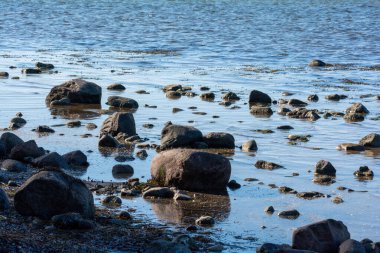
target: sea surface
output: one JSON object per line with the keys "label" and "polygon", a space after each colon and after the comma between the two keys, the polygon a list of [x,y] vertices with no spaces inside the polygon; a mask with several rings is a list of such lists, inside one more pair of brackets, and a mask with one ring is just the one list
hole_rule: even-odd
{"label": "sea surface", "polygon": [[[119,95],[135,99],[141,105],[134,114],[138,134],[153,143],[159,144],[161,130],[166,122],[193,126],[204,132],[228,132],[234,136],[237,148],[230,156],[232,168],[231,178],[243,185],[239,190],[230,191],[227,197],[212,197],[202,206],[210,206],[197,212],[193,208],[172,201],[150,202],[140,198],[123,200],[123,208],[137,208],[136,215],[179,231],[191,215],[211,214],[218,218],[215,226],[201,231],[224,243],[225,252],[252,252],[256,246],[264,242],[291,243],[291,235],[294,228],[327,218],[342,220],[347,226],[353,239],[368,238],[380,242],[380,151],[375,150],[352,154],[336,150],[338,144],[348,142],[356,143],[364,136],[373,132],[379,133],[380,100],[375,99],[380,93],[380,74],[371,67],[380,64],[380,1],[187,1],[104,1],[77,0],[55,1],[30,0],[26,1],[1,0],[0,5],[0,70],[9,72],[10,78],[0,80],[0,127],[5,128],[18,111],[22,113],[28,124],[14,132],[25,140],[34,139],[42,147],[62,154],[77,149],[87,152],[90,165],[87,170],[76,175],[84,179],[123,181],[113,177],[111,170],[117,154],[103,155],[97,148],[99,128],[108,115],[99,109],[58,112],[47,107],[44,99],[52,87],[74,78],[80,78],[97,83],[103,88],[102,109],[109,109],[105,103],[109,95]],[[319,102],[309,104],[306,108],[342,112],[354,102],[362,102],[371,111],[363,122],[349,123],[340,117],[310,121],[293,119],[274,113],[269,119],[250,115],[248,103],[249,92],[254,89],[266,92],[275,100],[295,98],[306,101],[308,95],[319,94]],[[203,101],[198,97],[169,100],[161,90],[167,84],[191,86],[194,92],[201,94],[200,87],[206,86],[217,95],[214,102]],[[337,170],[336,182],[328,187],[312,183],[314,165],[321,159],[329,160]],[[298,191],[319,191],[332,197],[313,200],[298,199],[295,195],[279,193],[277,189],[271,189],[268,184],[290,187]],[[148,149],[148,159],[124,162],[134,167],[135,176],[144,181],[150,178],[150,163],[156,152]],[[56,68],[52,71],[37,75],[21,75],[21,69],[31,67],[38,61],[54,64]],[[352,173],[365,164],[376,173],[373,180],[358,181]],[[257,169],[253,166],[257,160],[267,160],[283,165],[284,169],[270,171]],[[218,105],[225,91],[234,91],[242,99],[229,107]],[[238,147],[248,139],[255,139],[258,145],[257,153],[242,153]],[[76,118],[84,124],[91,122],[99,126],[90,132],[84,126],[77,128],[67,128],[64,124]],[[290,145],[287,138],[289,134],[311,134],[309,142]],[[277,212],[296,208],[302,215],[296,220],[280,219]],[[39,125],[53,126],[57,133],[41,137],[31,130]],[[310,68],[307,62],[316,58],[335,65],[328,68]],[[328,101],[323,97],[334,93],[348,95],[347,99],[336,102]],[[121,83],[127,87],[123,92],[110,91],[105,88],[112,83]],[[269,216],[262,210],[272,204],[277,211]],[[279,125],[291,125],[295,129],[290,131],[276,130]],[[338,195],[345,201],[337,205],[330,200]],[[257,129],[272,129],[272,134],[259,133]],[[173,115],[172,107],[178,107],[185,110]],[[336,190],[340,186],[351,188],[354,192]],[[152,129],[143,128],[146,123],[155,124]],[[281,96],[283,92],[295,93],[290,97]],[[254,182],[243,181],[249,177],[259,179]],[[136,94],[137,90],[145,90],[150,94]],[[93,137],[81,138],[85,133],[91,133]],[[154,105],[158,108],[149,108],[144,105]],[[280,105],[272,105],[274,112]],[[202,116],[193,112],[206,112]]]}

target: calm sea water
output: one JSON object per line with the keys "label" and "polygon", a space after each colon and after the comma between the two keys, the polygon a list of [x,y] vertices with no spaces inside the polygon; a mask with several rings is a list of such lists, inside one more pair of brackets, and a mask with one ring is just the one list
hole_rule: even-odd
{"label": "calm sea water", "polygon": [[[151,139],[150,143],[158,143],[161,129],[166,121],[195,126],[204,132],[223,131],[233,134],[237,145],[252,138],[258,142],[259,150],[254,156],[243,153],[237,148],[232,157],[232,178],[244,185],[241,189],[229,192],[229,196],[219,201],[221,207],[207,211],[219,217],[212,236],[226,243],[226,251],[235,252],[246,251],[265,241],[290,243],[292,230],[299,226],[326,218],[336,218],[346,223],[354,239],[369,238],[380,241],[379,191],[380,159],[379,152],[367,152],[349,155],[334,148],[342,142],[357,142],[368,133],[380,132],[379,121],[372,120],[380,115],[380,102],[373,96],[359,98],[366,94],[380,94],[380,76],[378,71],[367,71],[366,68],[380,63],[380,1],[111,1],[0,1],[0,71],[10,72],[10,79],[0,79],[0,127],[6,127],[15,113],[21,111],[28,123],[15,133],[26,139],[35,139],[39,145],[62,153],[79,148],[84,151],[93,150],[87,155],[91,165],[81,177],[108,181],[114,179],[110,170],[116,162],[113,156],[104,156],[97,151],[97,136],[99,129],[89,131],[84,127],[77,128],[55,127],[56,134],[40,137],[30,130],[41,124],[53,125],[66,123],[71,118],[81,119],[82,123],[92,122],[100,126],[106,117],[97,110],[55,116],[45,105],[44,100],[51,87],[73,78],[82,78],[95,82],[103,87],[103,109],[107,109],[105,102],[108,95],[120,95],[133,98],[141,105],[135,115],[138,135]],[[364,122],[350,124],[341,119],[322,119],[312,122],[291,119],[275,114],[269,118],[258,118],[251,115],[246,104],[251,89],[257,89],[268,93],[274,99],[282,98],[281,93],[286,91],[296,93],[291,97],[305,100],[309,94],[318,94],[321,100],[307,107],[322,110],[343,111],[354,102],[362,102],[371,112]],[[137,207],[138,213],[156,222],[173,224],[174,229],[187,218],[189,208],[172,202],[162,204],[150,203],[140,199],[124,200],[123,207]],[[201,85],[210,87],[217,97],[214,103],[201,101],[199,97],[168,100],[159,88],[170,83],[189,85],[199,94]],[[336,205],[326,198],[310,201],[299,199],[292,195],[284,195],[268,187],[270,183],[289,186],[299,191],[317,191],[344,198],[344,204]],[[313,173],[308,173],[319,159],[329,159],[337,169],[336,183],[329,186],[322,186],[312,183]],[[33,66],[38,61],[53,63],[58,73],[35,75],[22,75],[20,69]],[[273,204],[276,210],[298,209],[302,215],[296,220],[282,220],[275,215],[267,216],[262,209]],[[127,162],[135,168],[135,177],[150,178],[150,162],[156,151],[149,151],[148,160]],[[242,107],[234,110],[219,105],[223,90],[235,91],[242,99],[234,105]],[[376,173],[373,181],[357,182],[352,173],[362,165],[367,165]],[[286,169],[271,171],[258,170],[252,165],[259,159],[272,161],[283,165]],[[289,145],[286,138],[289,133],[313,135],[308,143]],[[314,57],[339,66],[327,69],[312,69],[306,65]],[[336,103],[325,100],[324,96],[331,93],[345,94],[349,98]],[[110,92],[105,89],[110,83],[123,83],[128,89],[124,92]],[[296,129],[289,132],[278,131],[276,126],[290,124]],[[336,190],[337,186],[345,186],[362,192],[347,193]],[[265,184],[243,182],[246,177],[255,177]],[[274,134],[260,134],[255,129],[273,129]],[[172,114],[172,107],[182,107],[183,112]],[[154,129],[143,128],[144,123],[154,123]],[[92,138],[79,138],[84,133],[94,134]],[[142,89],[149,91],[149,95],[134,93]],[[205,116],[192,114],[194,111],[207,112]],[[156,105],[158,109],[146,108],[145,104]],[[357,83],[347,84],[342,79],[349,79]],[[300,173],[299,177],[290,177],[295,172]],[[186,109],[191,106],[198,106],[196,110]]]}

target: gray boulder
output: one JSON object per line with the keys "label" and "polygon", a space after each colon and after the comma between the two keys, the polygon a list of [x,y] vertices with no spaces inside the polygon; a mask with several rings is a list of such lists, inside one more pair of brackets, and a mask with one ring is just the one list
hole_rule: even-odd
{"label": "gray boulder", "polygon": [[16,146],[11,149],[11,151],[9,155],[10,158],[16,160],[23,161],[28,157],[34,158],[39,157],[45,154],[45,152],[43,148],[39,148],[34,140],[30,140]]}
{"label": "gray boulder", "polygon": [[93,218],[95,212],[93,196],[84,183],[80,180],[68,175],[61,171],[41,171],[30,178],[16,191],[14,198],[14,203],[16,211],[25,216],[35,216],[45,220],[47,220],[56,215],[71,212],[76,212],[80,214],[85,218]]}
{"label": "gray boulder", "polygon": [[70,167],[69,166],[65,159],[60,155],[56,152],[52,152],[33,159],[31,163],[35,166],[39,168],[52,168],[67,169]]}
{"label": "gray boulder", "polygon": [[60,100],[64,98],[68,98],[71,103],[86,104],[101,104],[101,99],[102,91],[101,87],[94,83],[90,82],[80,79],[74,79],[57,86],[53,87],[49,93],[46,98],[46,102],[49,106],[52,101]]}
{"label": "gray boulder", "polygon": [[308,250],[315,251],[320,253],[333,252],[338,252],[340,244],[346,240],[350,238],[350,234],[347,229],[347,228],[341,221],[337,221],[332,219],[329,219],[301,227],[296,229],[293,233],[293,237],[292,248],[297,249],[304,250]]}
{"label": "gray boulder", "polygon": [[62,156],[71,167],[87,167],[89,164],[87,160],[87,156],[81,151],[80,150],[76,150],[65,154]]}
{"label": "gray boulder", "polygon": [[229,160],[223,156],[190,149],[173,149],[175,150],[163,151],[154,157],[151,164],[151,172],[152,178],[162,186],[174,186],[184,190],[204,192],[221,192],[225,191],[231,172],[231,166]]}
{"label": "gray boulder", "polygon": [[204,136],[203,137],[203,142],[205,142],[208,146],[210,148],[217,148],[234,149],[235,147],[235,141],[234,137],[230,134],[229,133],[217,132],[211,132]]}
{"label": "gray boulder", "polygon": [[201,131],[195,128],[190,126],[174,125],[169,123],[162,129],[161,134],[161,150],[182,147],[189,147],[193,146],[197,142],[201,142],[203,138]]}

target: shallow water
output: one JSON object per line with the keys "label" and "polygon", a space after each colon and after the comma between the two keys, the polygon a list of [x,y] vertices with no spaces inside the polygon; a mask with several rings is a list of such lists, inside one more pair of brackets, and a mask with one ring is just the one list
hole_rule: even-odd
{"label": "shallow water", "polygon": [[[40,146],[63,153],[77,149],[87,151],[90,166],[80,177],[109,181],[121,181],[112,177],[111,168],[116,162],[113,156],[103,156],[97,148],[99,128],[91,131],[83,126],[79,128],[55,127],[56,133],[48,136],[39,136],[31,130],[41,124],[54,125],[67,123],[71,118],[80,119],[83,124],[92,122],[100,126],[108,115],[100,114],[100,109],[87,109],[85,114],[74,112],[58,115],[46,108],[44,100],[51,87],[73,78],[83,78],[94,82],[103,87],[102,109],[109,109],[105,104],[108,95],[120,95],[136,99],[141,107],[134,114],[138,134],[149,139],[148,143],[159,143],[160,132],[166,121],[195,126],[203,132],[220,131],[233,133],[237,146],[251,138],[257,140],[259,151],[255,154],[242,153],[237,147],[232,157],[232,178],[243,185],[241,189],[229,192],[229,196],[219,201],[223,207],[217,215],[218,223],[208,231],[227,244],[227,251],[234,252],[246,251],[266,241],[290,244],[292,230],[299,226],[326,218],[334,218],[344,221],[354,239],[369,238],[380,241],[379,182],[380,152],[367,151],[359,154],[350,154],[334,149],[339,143],[356,142],[369,133],[380,131],[379,121],[370,119],[380,116],[380,101],[373,97],[360,99],[361,94],[380,94],[380,72],[365,69],[380,62],[379,1],[305,1],[297,3],[281,1],[156,1],[152,3],[148,1],[98,1],[94,2],[86,1],[8,1],[0,2],[0,70],[9,72],[10,78],[0,80],[0,127],[6,127],[16,112],[22,111],[28,124],[14,132],[24,139],[35,139]],[[362,102],[371,112],[363,122],[347,123],[341,118],[334,120],[322,118],[315,122],[292,119],[275,114],[269,118],[259,118],[250,114],[247,104],[249,93],[253,88],[267,93],[274,99],[279,99],[284,91],[296,93],[291,97],[305,100],[309,94],[318,94],[321,101],[309,104],[308,108],[343,112],[353,102]],[[186,222],[186,217],[200,214],[189,214],[182,206],[169,201],[161,204],[151,203],[140,198],[124,201],[123,207],[136,207],[139,213],[156,222],[175,224]],[[168,100],[160,89],[165,85],[173,83],[191,86],[199,95],[201,86],[207,86],[217,95],[214,102],[201,101],[199,97]],[[312,183],[313,175],[308,172],[320,158],[330,160],[337,170],[336,182],[328,187]],[[318,191],[343,198],[345,202],[339,205],[333,204],[330,199],[304,200],[269,188],[270,183],[289,186],[299,191]],[[58,71],[39,75],[21,75],[21,68],[33,66],[36,61],[53,63]],[[129,162],[135,169],[134,177],[150,178],[150,162],[156,151],[148,150],[148,159]],[[240,109],[231,109],[219,105],[223,91],[235,91],[242,99],[234,104]],[[357,181],[352,174],[362,165],[368,165],[375,173],[374,179],[366,182]],[[256,169],[253,165],[258,159],[273,161],[287,168],[271,171]],[[296,220],[286,220],[276,217],[277,211],[297,208],[302,215]],[[290,134],[312,134],[309,142],[290,146],[286,137]],[[319,58],[329,63],[340,64],[332,68],[320,69],[308,68],[307,63],[313,58]],[[331,93],[345,94],[349,99],[333,102],[325,100],[324,96]],[[107,91],[106,87],[112,83],[122,83],[128,88],[123,92]],[[271,204],[277,210],[273,216],[266,215],[262,209]],[[292,125],[295,130],[287,131],[276,130],[277,125]],[[337,186],[344,186],[361,192],[337,191]],[[261,134],[255,129],[273,129],[273,134]],[[243,181],[248,177],[258,178],[263,184]],[[173,115],[172,107],[178,107],[185,110]],[[145,123],[155,124],[153,129],[142,128]],[[91,133],[94,137],[80,138],[84,133]],[[142,88],[151,94],[136,94]],[[349,84],[342,79],[349,79],[359,83]],[[156,105],[157,109],[144,107],[145,104]],[[202,116],[192,113],[196,111],[208,113]],[[298,172],[300,176],[292,177],[292,172]],[[167,210],[175,210],[171,217]],[[196,110],[187,109],[191,106],[197,106]],[[271,106],[275,112],[279,106]],[[20,80],[10,79],[17,75]]]}

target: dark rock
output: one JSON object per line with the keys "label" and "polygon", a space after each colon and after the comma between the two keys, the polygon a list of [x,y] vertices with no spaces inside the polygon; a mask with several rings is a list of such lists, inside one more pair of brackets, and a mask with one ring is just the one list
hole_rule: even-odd
{"label": "dark rock", "polygon": [[30,162],[35,166],[39,168],[53,168],[68,169],[69,167],[68,163],[66,161],[62,156],[55,152],[52,152],[36,158]]}
{"label": "dark rock", "polygon": [[105,134],[100,137],[98,144],[99,147],[112,148],[117,148],[120,144],[116,139],[109,134]]}
{"label": "dark rock", "polygon": [[258,160],[255,164],[255,167],[261,169],[265,169],[270,170],[282,168],[282,166],[275,163],[262,160]]}
{"label": "dark rock", "polygon": [[301,192],[297,193],[297,197],[310,200],[313,199],[324,197],[325,195],[319,192],[311,191],[313,192]]}
{"label": "dark rock", "polygon": [[284,193],[297,194],[297,191],[289,187],[285,186],[282,186],[278,188],[279,192]]}
{"label": "dark rock", "polygon": [[155,126],[153,124],[145,123],[147,124],[143,124],[144,129],[145,128],[151,129]]}
{"label": "dark rock", "polygon": [[62,156],[70,166],[75,167],[86,167],[90,164],[87,161],[87,157],[82,151],[78,150],[64,154],[63,156]]}
{"label": "dark rock", "polygon": [[322,61],[317,59],[314,59],[310,61],[309,64],[310,67],[323,67],[327,65],[326,63]]}
{"label": "dark rock", "polygon": [[309,101],[313,102],[317,102],[319,99],[318,95],[314,94],[313,95],[309,95],[307,99]]}
{"label": "dark rock", "polygon": [[128,137],[136,135],[136,130],[135,121],[133,115],[133,114],[125,112],[116,112],[110,116],[104,121],[102,126],[100,130],[100,137],[102,137],[108,134],[114,137],[121,133],[125,134],[127,138]]}
{"label": "dark rock", "polygon": [[255,140],[249,140],[245,142],[244,142],[242,146],[242,151],[247,152],[257,151],[258,149],[257,145]]}
{"label": "dark rock", "polygon": [[161,148],[162,150],[166,149],[182,147],[187,147],[191,146],[196,142],[201,142],[203,137],[201,131],[193,127],[187,126],[168,124],[162,129],[161,134]]}
{"label": "dark rock", "polygon": [[81,125],[81,121],[71,121],[66,124],[68,128],[69,126],[69,128],[80,127]]}
{"label": "dark rock", "polygon": [[300,215],[300,213],[296,210],[289,210],[285,211],[282,211],[278,213],[278,215],[280,218],[291,219],[297,219]]}
{"label": "dark rock", "polygon": [[235,190],[241,188],[241,185],[234,180],[230,180],[232,181],[229,181],[227,185],[231,190]]}
{"label": "dark rock", "polygon": [[264,211],[265,212],[271,214],[275,213],[273,212],[275,211],[273,206],[269,206],[265,208]]}
{"label": "dark rock", "polygon": [[0,78],[8,78],[9,77],[9,73],[7,72],[0,72]]}
{"label": "dark rock", "polygon": [[374,175],[373,171],[368,168],[368,166],[362,166],[358,169],[360,170],[355,171],[354,174],[357,177],[364,179],[369,178],[367,179],[372,179]]}
{"label": "dark rock", "polygon": [[367,148],[380,148],[380,135],[375,133],[372,133],[367,135],[360,140],[359,144],[362,145]]}
{"label": "dark rock", "polygon": [[10,208],[10,205],[8,197],[5,191],[1,188],[0,189],[0,212],[2,212]]}
{"label": "dark rock", "polygon": [[224,94],[222,97],[223,100],[228,101],[233,101],[240,100],[240,99],[239,95],[238,97],[236,93],[232,92],[227,92],[229,93]]}
{"label": "dark rock", "polygon": [[359,144],[351,143],[343,143],[337,146],[338,151],[339,150],[348,151],[359,151],[357,152],[363,151],[365,150],[364,146]]}
{"label": "dark rock", "polygon": [[273,112],[271,108],[269,107],[253,106],[250,109],[250,113],[254,115],[258,115],[269,116],[273,114]]}
{"label": "dark rock", "polygon": [[110,90],[124,90],[126,89],[125,86],[124,86],[121,84],[112,84],[108,86],[107,89]]}
{"label": "dark rock", "polygon": [[235,141],[234,137],[230,134],[221,132],[211,132],[204,136],[203,137],[203,142],[205,142],[208,146],[210,148],[217,148],[234,149],[235,147]]}
{"label": "dark rock", "polygon": [[0,138],[0,142],[2,142],[5,147],[6,154],[8,154],[12,149],[14,147],[20,144],[24,143],[24,141],[14,134],[9,132],[5,132],[7,133],[3,133]]}
{"label": "dark rock", "polygon": [[292,135],[288,135],[287,139],[288,137],[289,140],[290,141],[308,142],[310,137],[312,136],[308,135],[299,135],[291,134]]}
{"label": "dark rock", "polygon": [[181,190],[177,190],[176,192],[175,190],[175,194],[173,198],[175,200],[179,200],[186,201],[193,200],[193,198],[187,194],[187,192]]}
{"label": "dark rock", "polygon": [[52,101],[59,100],[63,98],[68,98],[72,103],[87,104],[100,104],[102,92],[101,87],[92,82],[88,82],[84,80],[80,79],[74,79],[57,86],[53,87],[50,92],[46,98],[46,102],[49,106]]}
{"label": "dark rock", "polygon": [[36,68],[41,69],[49,70],[50,69],[54,69],[54,65],[53,64],[38,62],[36,64]]}
{"label": "dark rock", "polygon": [[293,239],[292,248],[296,249],[309,250],[315,251],[320,253],[333,252],[338,252],[339,246],[341,243],[350,238],[350,234],[347,229],[347,228],[341,221],[337,221],[332,219],[325,220],[298,228],[293,232]]}
{"label": "dark rock", "polygon": [[154,187],[147,190],[148,191],[143,192],[143,197],[145,198],[149,197],[160,198],[172,198],[174,197],[174,193],[170,188],[166,187]]}
{"label": "dark rock", "polygon": [[334,94],[330,94],[326,96],[325,95],[325,99],[334,101],[338,101],[342,99],[346,99],[348,97],[345,95]]}
{"label": "dark rock", "polygon": [[120,218],[118,219],[127,220],[132,220],[132,218],[131,214],[126,211],[121,211],[123,212],[120,212],[118,216]]}
{"label": "dark rock", "polygon": [[127,178],[131,177],[134,173],[134,170],[132,166],[128,165],[121,164],[117,164],[113,166],[112,171],[112,175],[116,178]]}
{"label": "dark rock", "polygon": [[50,102],[50,106],[67,106],[71,104],[71,100],[69,98],[65,97],[62,98],[57,100],[55,100]]}
{"label": "dark rock", "polygon": [[252,90],[250,94],[249,101],[249,103],[267,104],[271,104],[272,100],[268,94],[267,96],[267,94],[257,90]]}
{"label": "dark rock", "polygon": [[291,118],[305,119],[309,120],[314,121],[318,120],[320,117],[318,114],[317,110],[309,110],[305,108],[297,108],[292,111],[285,114]]}
{"label": "dark rock", "polygon": [[210,216],[202,216],[196,220],[195,223],[200,226],[211,226],[215,224],[215,219]]}
{"label": "dark rock", "polygon": [[369,112],[368,110],[363,104],[359,103],[354,103],[353,105],[346,109],[346,115],[353,114],[368,114]]}
{"label": "dark rock", "polygon": [[319,175],[314,175],[313,182],[318,184],[325,185],[329,185],[333,183],[335,183],[334,177],[333,176]]}
{"label": "dark rock", "polygon": [[24,161],[26,157],[36,158],[41,156],[45,154],[44,150],[38,147],[35,141],[34,140],[30,140],[28,141],[20,144],[12,148],[12,149],[9,156],[10,158],[15,160]]}
{"label": "dark rock", "polygon": [[332,199],[332,202],[335,204],[340,204],[344,202],[342,198],[340,197],[336,197]]}
{"label": "dark rock", "polygon": [[122,201],[119,197],[115,196],[107,196],[102,200],[102,204],[107,206],[116,207],[121,206],[122,202]]}
{"label": "dark rock", "polygon": [[136,151],[136,156],[140,158],[141,160],[145,160],[148,156],[148,155],[146,150],[141,150],[137,152]]}
{"label": "dark rock", "polygon": [[183,111],[183,109],[177,108],[173,108],[172,111],[172,113],[177,113],[178,112]]}
{"label": "dark rock", "polygon": [[155,240],[148,245],[144,252],[145,253],[190,253],[192,252],[186,242],[174,242],[163,240]]}
{"label": "dark rock", "polygon": [[292,126],[288,125],[281,125],[283,126],[278,126],[277,129],[282,130],[289,130],[294,129]]}
{"label": "dark rock", "polygon": [[16,191],[14,198],[14,203],[16,211],[25,216],[36,216],[42,219],[49,219],[55,215],[71,212],[77,212],[86,218],[93,218],[95,213],[94,202],[92,194],[87,188],[85,184],[80,180],[66,174],[60,171],[41,171],[30,178]]}
{"label": "dark rock", "polygon": [[315,174],[321,175],[334,176],[336,175],[336,170],[332,164],[328,161],[324,160],[319,160],[315,166]]}
{"label": "dark rock", "polygon": [[285,244],[281,245],[274,244],[270,243],[265,243],[256,249],[256,253],[317,253],[313,251],[301,250],[292,249],[290,246]]}
{"label": "dark rock", "polygon": [[166,97],[170,99],[178,99],[182,97],[180,96],[182,96],[180,92],[176,91],[167,91],[166,93]]}
{"label": "dark rock", "polygon": [[0,140],[0,159],[6,157],[7,153],[6,152],[6,148],[4,143],[2,143],[4,142]]}
{"label": "dark rock", "polygon": [[280,107],[277,111],[278,114],[282,115],[286,115],[287,113],[291,112],[291,110],[287,108],[283,107]]}
{"label": "dark rock", "polygon": [[297,99],[291,99],[288,101],[288,105],[296,107],[306,106],[307,104],[307,103]]}
{"label": "dark rock", "polygon": [[41,72],[41,70],[40,69],[26,68],[27,69],[22,69],[22,73],[25,74],[40,74]]}
{"label": "dark rock", "polygon": [[13,130],[18,129],[22,127],[27,123],[26,120],[20,117],[14,117],[16,118],[12,118],[9,124],[8,128]]}
{"label": "dark rock", "polygon": [[175,91],[180,90],[182,89],[182,85],[172,84],[173,85],[168,85],[163,88],[164,93],[165,92],[170,91]]}
{"label": "dark rock", "polygon": [[109,98],[108,96],[107,102],[106,104],[113,107],[123,108],[130,109],[138,109],[139,106],[137,102],[134,100],[133,99],[119,96],[110,96]]}
{"label": "dark rock", "polygon": [[11,172],[25,172],[27,169],[26,165],[22,163],[19,161],[8,159],[7,159],[2,162],[1,167],[5,170]]}
{"label": "dark rock", "polygon": [[344,115],[344,119],[348,122],[359,122],[364,121],[364,116],[362,114],[354,113],[352,114],[346,114]]}
{"label": "dark rock", "polygon": [[204,93],[200,95],[200,97],[202,100],[206,100],[210,101],[215,99],[215,94],[211,92],[209,93]]}
{"label": "dark rock", "polygon": [[38,133],[53,133],[56,131],[54,130],[48,126],[44,125],[40,125],[42,126],[39,126],[34,130]]}
{"label": "dark rock", "polygon": [[73,229],[78,230],[87,230],[95,228],[95,224],[91,221],[82,218],[82,216],[78,213],[66,213],[62,214],[56,215],[52,217],[52,223],[56,228],[66,230],[71,230]]}
{"label": "dark rock", "polygon": [[223,156],[189,149],[176,149],[162,152],[153,158],[151,165],[151,170],[152,178],[162,186],[174,186],[184,190],[206,192],[224,192],[231,173],[231,166],[229,160]]}
{"label": "dark rock", "polygon": [[361,243],[357,241],[352,239],[349,239],[345,241],[339,246],[339,253],[366,253],[366,251],[364,247]]}

